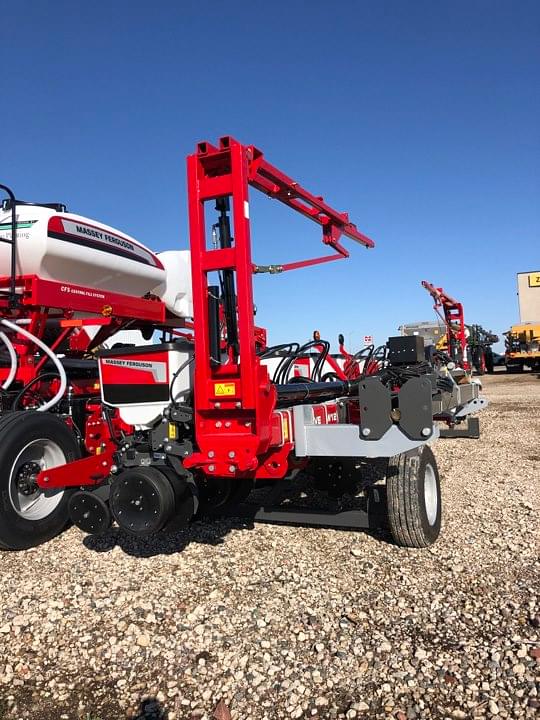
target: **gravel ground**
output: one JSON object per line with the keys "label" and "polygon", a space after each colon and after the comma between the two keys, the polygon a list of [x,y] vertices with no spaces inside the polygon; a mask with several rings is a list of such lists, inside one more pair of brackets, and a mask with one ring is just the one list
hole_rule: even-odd
{"label": "gravel ground", "polygon": [[535,375],[487,377],[484,389],[492,404],[482,415],[482,440],[442,440],[434,447],[444,484],[444,528],[438,543],[427,551],[394,547],[384,535],[262,525],[252,528],[238,521],[195,525],[187,532],[139,543],[111,530],[102,540],[86,539],[75,527],[49,544],[27,552],[0,555],[0,718],[112,720],[131,718],[205,719],[350,718],[531,718],[539,715],[540,642],[539,573],[540,381]]}

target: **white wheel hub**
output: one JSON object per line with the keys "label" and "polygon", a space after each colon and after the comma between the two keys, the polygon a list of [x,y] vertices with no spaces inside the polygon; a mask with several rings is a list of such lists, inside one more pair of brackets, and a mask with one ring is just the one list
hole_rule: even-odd
{"label": "white wheel hub", "polygon": [[425,468],[424,481],[424,501],[427,519],[430,526],[434,525],[436,521],[438,512],[438,498],[436,474],[431,464],[427,464]]}
{"label": "white wheel hub", "polygon": [[38,439],[30,442],[20,451],[13,464],[9,480],[9,495],[12,506],[19,516],[27,520],[34,521],[42,520],[52,513],[58,506],[62,499],[64,491],[60,490],[43,491],[36,486],[35,490],[28,482],[29,469],[33,469],[37,472],[65,464],[66,458],[61,448],[53,441],[49,439]]}

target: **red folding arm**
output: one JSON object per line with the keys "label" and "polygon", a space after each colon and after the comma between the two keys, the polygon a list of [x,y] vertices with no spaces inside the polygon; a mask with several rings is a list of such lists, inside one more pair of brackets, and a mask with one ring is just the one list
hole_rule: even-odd
{"label": "red folding arm", "polygon": [[[447,329],[447,341],[451,356],[466,370],[470,370],[470,364],[468,358],[466,328],[464,317],[463,305],[459,302],[447,294],[442,288],[438,288],[426,281],[422,281],[422,285],[430,294],[434,301],[434,308],[445,324]],[[457,348],[457,355],[454,349]]]}
{"label": "red folding arm", "polygon": [[323,230],[323,242],[331,247],[344,257],[348,257],[349,253],[339,242],[342,234],[368,248],[374,248],[374,242],[367,236],[359,232],[354,224],[349,221],[348,213],[341,213],[335,210],[327,204],[322,196],[316,196],[306,190],[297,182],[282,172],[265,160],[262,152],[253,146],[248,146],[248,152],[251,157],[249,168],[249,181],[254,187],[294,209],[306,217],[321,225]]}

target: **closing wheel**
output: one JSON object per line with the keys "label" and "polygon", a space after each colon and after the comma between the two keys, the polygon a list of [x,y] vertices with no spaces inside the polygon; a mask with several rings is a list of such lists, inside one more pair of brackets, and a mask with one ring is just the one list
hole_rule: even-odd
{"label": "closing wheel", "polygon": [[112,522],[112,518],[108,502],[103,498],[99,492],[82,490],[74,493],[70,499],[68,507],[69,516],[74,525],[86,533],[95,534],[103,533],[110,528]]}
{"label": "closing wheel", "polygon": [[224,513],[241,504],[246,500],[253,488],[253,480],[240,480],[232,478],[204,478],[198,480],[199,494],[199,516],[212,515],[217,515]]}
{"label": "closing wheel", "polygon": [[387,504],[389,525],[393,538],[398,545],[409,547],[425,547],[433,543],[439,535],[441,526],[441,499],[440,482],[435,458],[429,446],[422,446],[416,450],[395,456],[389,461],[387,477]]}
{"label": "closing wheel", "polygon": [[160,470],[169,478],[175,497],[175,507],[171,518],[164,527],[163,531],[168,533],[177,531],[187,527],[195,515],[199,505],[199,498],[198,489],[195,480],[191,474],[181,476],[175,472],[172,468],[167,467]]}
{"label": "closing wheel", "polygon": [[59,490],[43,491],[35,484],[38,472],[72,462],[80,457],[80,450],[74,434],[61,419],[51,414],[32,411],[22,411],[7,414],[0,419],[0,548],[17,550],[26,549],[40,544],[59,534],[68,522],[68,503],[72,490]]}
{"label": "closing wheel", "polygon": [[110,498],[110,507],[114,518],[120,527],[129,533],[141,537],[151,535],[160,531],[171,518],[175,508],[175,494],[169,478],[155,467],[142,466],[125,470],[119,474],[112,484]]}

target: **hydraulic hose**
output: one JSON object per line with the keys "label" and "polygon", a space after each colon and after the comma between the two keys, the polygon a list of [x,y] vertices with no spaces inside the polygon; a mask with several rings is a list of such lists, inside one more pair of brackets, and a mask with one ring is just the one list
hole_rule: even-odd
{"label": "hydraulic hose", "polygon": [[11,240],[7,242],[11,245],[10,276],[10,290],[9,295],[10,305],[15,306],[17,298],[16,293],[16,281],[17,269],[16,265],[17,261],[17,204],[15,195],[10,188],[0,183],[0,190],[2,190],[9,196],[11,203]]}
{"label": "hydraulic hose", "polygon": [[67,377],[63,366],[56,355],[47,345],[34,335],[19,325],[5,319],[1,319],[0,323],[15,332],[20,334],[28,339],[43,351],[51,360],[54,364],[58,372],[60,379],[60,386],[56,394],[48,401],[36,410],[40,412],[44,412],[55,406],[61,399],[64,395],[67,387]]}
{"label": "hydraulic hose", "polygon": [[304,383],[300,382],[284,384],[276,384],[276,388],[278,399],[278,407],[319,401],[322,402],[348,396],[354,393],[359,384],[352,381],[338,381],[332,382],[314,382]]}
{"label": "hydraulic hose", "polygon": [[6,334],[0,331],[0,339],[5,345],[8,351],[10,358],[11,363],[10,370],[8,376],[4,382],[1,386],[2,390],[7,390],[12,383],[16,375],[17,371],[18,362],[16,352],[13,345],[10,340]]}

